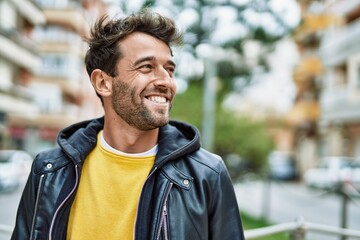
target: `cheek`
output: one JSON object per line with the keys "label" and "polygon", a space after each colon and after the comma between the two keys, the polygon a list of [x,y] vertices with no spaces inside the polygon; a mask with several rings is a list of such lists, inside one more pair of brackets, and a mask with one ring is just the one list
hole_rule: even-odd
{"label": "cheek", "polygon": [[175,96],[177,89],[177,85],[175,81],[175,80],[174,78],[169,86],[170,89],[173,95]]}
{"label": "cheek", "polygon": [[173,85],[172,83],[174,92],[175,94],[177,89],[177,85],[174,79],[173,81]]}
{"label": "cheek", "polygon": [[146,88],[149,83],[149,79],[151,79],[151,78],[150,74],[147,75],[141,74],[137,72],[131,72],[131,74],[128,74],[127,78],[123,79],[123,80],[127,81],[125,83],[132,92],[133,94],[138,93],[136,94],[140,94],[142,90]]}
{"label": "cheek", "polygon": [[113,85],[113,97],[117,99],[121,99],[122,101],[125,99],[130,99],[129,96],[132,96],[134,91],[133,88],[122,79],[118,79]]}

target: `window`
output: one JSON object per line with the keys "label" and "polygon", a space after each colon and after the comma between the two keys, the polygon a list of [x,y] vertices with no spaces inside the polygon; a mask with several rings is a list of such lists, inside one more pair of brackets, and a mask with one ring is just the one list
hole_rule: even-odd
{"label": "window", "polygon": [[360,89],[360,54],[358,54],[350,57],[349,56],[348,63],[348,78],[349,86],[350,88],[354,87]]}
{"label": "window", "polygon": [[13,83],[14,73],[13,66],[4,60],[0,58],[0,71],[1,75],[0,84],[0,89],[5,91],[10,89],[12,87]]}

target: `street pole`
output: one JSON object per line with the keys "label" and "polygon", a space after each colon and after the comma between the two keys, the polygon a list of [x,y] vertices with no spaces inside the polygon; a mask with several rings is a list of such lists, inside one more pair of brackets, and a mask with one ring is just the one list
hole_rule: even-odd
{"label": "street pole", "polygon": [[202,139],[203,147],[209,151],[213,150],[214,139],[215,119],[216,94],[216,65],[212,59],[206,57],[205,62],[205,81],[204,86],[203,109],[202,134]]}
{"label": "street pole", "polygon": [[[341,205],[341,214],[340,218],[341,222],[341,227],[343,228],[347,228],[347,212],[348,198],[345,187],[346,182],[341,182],[340,187]],[[341,240],[345,240],[348,238],[345,236],[341,236]]]}
{"label": "street pole", "polygon": [[270,176],[266,176],[266,177],[263,183],[263,187],[262,202],[262,218],[268,221],[270,219],[270,215],[271,197],[271,181]]}

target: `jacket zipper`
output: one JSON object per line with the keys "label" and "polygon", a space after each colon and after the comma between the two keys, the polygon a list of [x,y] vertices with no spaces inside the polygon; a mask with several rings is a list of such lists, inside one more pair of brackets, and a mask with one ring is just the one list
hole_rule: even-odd
{"label": "jacket zipper", "polygon": [[160,225],[158,230],[157,237],[156,239],[159,240],[162,232],[164,233],[164,239],[167,240],[168,240],[168,234],[167,217],[167,203],[168,197],[172,188],[173,184],[174,183],[170,182],[169,186],[165,194],[165,198],[164,203],[161,209],[162,209],[162,213],[160,221]]}
{"label": "jacket zipper", "polygon": [[30,240],[34,239],[33,238],[34,231],[35,225],[36,214],[37,212],[38,206],[40,195],[40,194],[42,187],[43,180],[45,176],[43,173],[40,177],[37,193],[35,204],[34,213],[32,223],[31,229]]}
{"label": "jacket zipper", "polygon": [[168,222],[167,213],[167,208],[166,204],[164,205],[163,214],[162,227],[161,227],[164,234],[164,240],[168,240],[168,229],[167,220]]}
{"label": "jacket zipper", "polygon": [[75,191],[75,190],[77,187],[79,180],[78,165],[75,165],[75,167],[76,181],[74,186],[72,190],[71,191],[61,203],[57,209],[56,210],[52,219],[49,231],[48,239],[51,240],[52,238],[52,233],[55,221],[58,214],[61,209],[70,197]]}
{"label": "jacket zipper", "polygon": [[[140,200],[141,196],[140,197],[137,205],[136,214],[135,222],[134,226],[134,230],[133,235],[135,239],[136,233],[135,235],[136,231],[136,225],[138,216],[138,212]],[[147,181],[153,174],[157,169],[157,167],[154,167],[154,168],[149,174],[145,180],[141,190],[141,194],[144,188],[144,186]]]}

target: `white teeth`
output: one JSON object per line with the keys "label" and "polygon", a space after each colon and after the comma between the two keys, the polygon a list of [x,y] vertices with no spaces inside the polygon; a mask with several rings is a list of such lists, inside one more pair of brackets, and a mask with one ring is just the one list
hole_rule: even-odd
{"label": "white teeth", "polygon": [[150,96],[148,99],[153,102],[160,103],[164,103],[166,102],[166,98],[165,97],[157,96]]}

